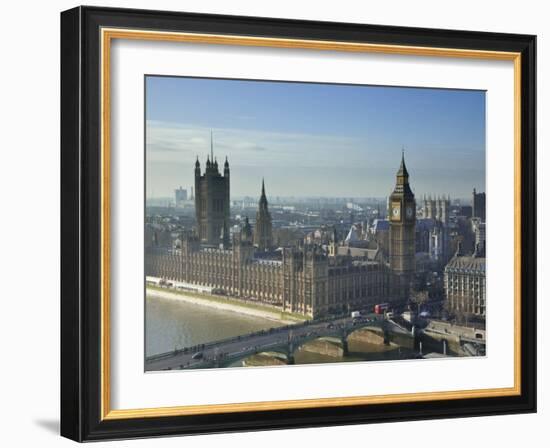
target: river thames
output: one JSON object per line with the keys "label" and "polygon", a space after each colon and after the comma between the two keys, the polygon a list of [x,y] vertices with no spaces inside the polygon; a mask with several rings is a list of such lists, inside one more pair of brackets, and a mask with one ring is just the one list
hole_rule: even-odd
{"label": "river thames", "polygon": [[285,325],[284,323],[269,319],[258,317],[177,300],[148,296],[146,300],[146,339],[146,356],[148,356],[173,350],[177,348],[182,348],[241,335],[261,330]]}
{"label": "river thames", "polygon": [[[153,355],[195,345],[228,338],[261,330],[285,325],[285,323],[261,317],[248,315],[213,307],[155,296],[148,296],[146,300],[146,356]],[[324,355],[308,350],[300,349],[295,352],[295,363],[300,364],[404,359],[411,357],[415,353],[401,347],[391,347],[384,345],[371,344],[351,339],[349,343],[349,355],[343,356],[334,356]],[[242,366],[242,360],[230,366],[235,367]]]}

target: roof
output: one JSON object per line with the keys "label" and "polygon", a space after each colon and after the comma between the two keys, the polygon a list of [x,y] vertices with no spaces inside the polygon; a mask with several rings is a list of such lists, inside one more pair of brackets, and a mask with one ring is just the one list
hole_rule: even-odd
{"label": "roof", "polygon": [[471,273],[485,273],[486,269],[486,262],[484,257],[464,256],[454,256],[445,267],[445,271],[461,271]]}
{"label": "roof", "polygon": [[345,242],[352,242],[359,241],[359,237],[358,237],[355,225],[352,225],[345,239]]}
{"label": "roof", "polygon": [[385,219],[376,219],[375,218],[373,227],[375,232],[378,231],[384,231],[389,230],[389,221]]}
{"label": "roof", "polygon": [[431,218],[422,218],[416,220],[416,226],[417,230],[424,231],[431,231],[436,225],[436,220]]}
{"label": "roof", "polygon": [[404,156],[404,151],[402,151],[402,157],[399,169],[397,173],[397,176],[403,176],[407,177],[409,176],[408,172],[406,168]]}

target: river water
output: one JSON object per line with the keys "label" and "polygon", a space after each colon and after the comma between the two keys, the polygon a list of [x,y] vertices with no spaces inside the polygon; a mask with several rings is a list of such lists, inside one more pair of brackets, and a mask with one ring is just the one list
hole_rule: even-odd
{"label": "river water", "polygon": [[284,325],[276,321],[260,317],[252,316],[182,301],[155,297],[147,297],[146,301],[145,348],[147,356],[205,343]]}
{"label": "river water", "polygon": [[[286,325],[284,323],[260,317],[252,316],[183,301],[163,298],[155,296],[146,298],[146,313],[145,338],[146,356],[171,351],[177,348],[188,347],[274,327]],[[349,348],[350,354],[343,357],[334,357],[303,350],[295,351],[295,363],[302,364],[336,362],[387,360],[408,358],[413,355],[412,351],[396,347],[391,347],[355,341],[349,341]],[[239,361],[231,366],[241,366],[243,361]]]}

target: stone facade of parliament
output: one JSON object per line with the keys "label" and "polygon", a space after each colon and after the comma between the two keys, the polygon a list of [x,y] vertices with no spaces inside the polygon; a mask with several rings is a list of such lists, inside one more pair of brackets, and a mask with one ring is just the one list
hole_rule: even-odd
{"label": "stone facade of parliament", "polygon": [[389,253],[387,257],[379,250],[372,256],[354,256],[349,249],[344,250],[335,233],[328,247],[299,241],[294,247],[272,248],[272,224],[264,185],[259,203],[254,232],[247,218],[239,233],[229,239],[229,162],[225,161],[223,177],[219,171],[216,159],[207,158],[205,173],[201,175],[199,160],[195,167],[195,207],[197,230],[180,235],[171,249],[147,245],[145,256],[145,275],[183,284],[207,286],[214,292],[277,306],[283,311],[316,317],[328,314],[371,309],[373,305],[384,302],[403,303],[407,301],[415,269],[415,240],[416,206],[414,196],[409,186],[407,169],[403,157],[397,176],[395,188],[390,198],[390,232]]}

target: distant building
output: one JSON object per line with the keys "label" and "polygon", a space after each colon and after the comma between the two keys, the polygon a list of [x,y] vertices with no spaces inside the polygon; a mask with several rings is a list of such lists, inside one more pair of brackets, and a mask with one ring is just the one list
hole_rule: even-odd
{"label": "distant building", "polygon": [[186,201],[187,201],[187,191],[188,190],[184,189],[180,186],[179,188],[175,190],[175,206],[179,208],[184,206]]}
{"label": "distant building", "polygon": [[428,219],[434,219],[440,222],[444,225],[448,224],[450,208],[450,199],[448,196],[447,198],[438,196],[435,198],[429,197],[424,196],[423,202],[423,206],[422,210],[423,218]]}
{"label": "distant building", "polygon": [[[434,198],[425,196],[423,200],[422,214],[424,219],[429,220],[433,220],[433,226],[430,226],[427,237],[428,241],[428,252],[431,260],[440,263],[446,263],[450,256],[450,247],[449,226],[450,208],[451,202],[450,197],[438,196]],[[421,240],[425,240],[427,236],[421,235]]]}
{"label": "distant building", "polygon": [[486,222],[486,195],[484,192],[480,193],[477,193],[475,187],[472,196],[472,218],[480,218],[482,222]]}
{"label": "distant building", "polygon": [[352,225],[344,240],[345,244],[349,246],[352,246],[360,241],[359,233],[356,225]]}
{"label": "distant building", "polygon": [[485,254],[486,240],[486,223],[482,222],[480,218],[472,218],[471,221],[472,226],[472,230],[474,234],[474,246],[477,247],[478,252],[483,255]]}
{"label": "distant building", "polygon": [[252,226],[250,225],[249,218],[245,216],[245,221],[243,226],[242,226],[240,235],[239,236],[242,242],[252,243],[253,239],[253,235]]}
{"label": "distant building", "polygon": [[462,247],[459,242],[456,253],[446,266],[444,272],[444,285],[448,309],[452,312],[459,314],[479,316],[484,317],[486,313],[486,265],[484,257],[479,256],[477,248],[472,255],[464,255],[462,252]]}
{"label": "distant building", "polygon": [[387,254],[389,251],[389,221],[386,219],[375,219],[369,231],[374,235],[374,239],[378,244],[381,249]]}
{"label": "distant building", "polygon": [[436,224],[429,234],[429,258],[433,261],[438,262],[439,264],[447,262],[449,258],[450,245],[448,228],[436,220]]}
{"label": "distant building", "polygon": [[434,239],[432,238],[432,234],[437,227],[438,223],[435,219],[431,218],[421,218],[416,220],[416,226],[415,230],[416,234],[416,253],[424,253],[431,254],[433,250]]}
{"label": "distant building", "polygon": [[471,205],[461,205],[458,210],[457,216],[467,217],[471,217],[473,212],[473,209]]}
{"label": "distant building", "polygon": [[148,223],[145,227],[144,231],[145,233],[145,244],[146,248],[151,246],[168,248],[172,246],[173,241],[171,232],[163,227],[157,224],[150,224]]}

